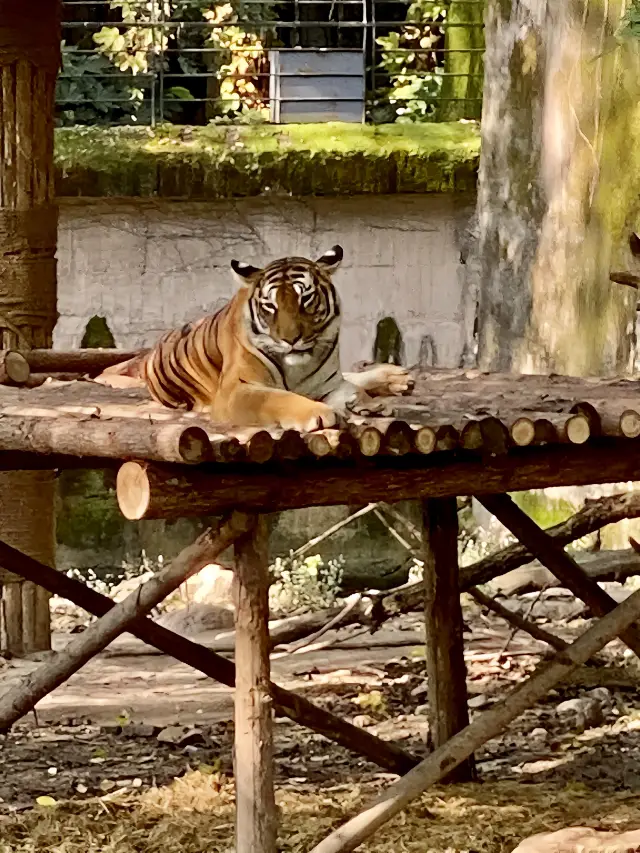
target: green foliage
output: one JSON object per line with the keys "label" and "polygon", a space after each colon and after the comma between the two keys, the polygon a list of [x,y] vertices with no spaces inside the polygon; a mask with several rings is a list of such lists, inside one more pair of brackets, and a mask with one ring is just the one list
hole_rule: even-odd
{"label": "green foliage", "polygon": [[640,0],[631,0],[630,5],[625,14],[622,20],[622,24],[619,33],[622,36],[640,38]]}
{"label": "green foliage", "polygon": [[438,25],[447,19],[447,5],[431,0],[415,0],[407,9],[407,20],[415,23],[404,25],[399,31],[377,38],[377,42],[383,49],[380,66],[389,75],[390,87],[381,94],[390,105],[399,123],[433,120],[436,100],[442,89],[442,56],[431,51],[443,37]]}
{"label": "green foliage", "polygon": [[304,559],[292,558],[276,558],[275,563],[269,568],[273,580],[270,590],[270,609],[272,613],[289,613],[302,609],[311,611],[329,607],[334,604],[340,591],[344,562],[344,557],[329,561],[326,565],[318,554]]}
{"label": "green foliage", "polygon": [[79,52],[76,46],[67,46],[63,44],[62,63],[62,72],[57,81],[56,99],[61,108],[58,120],[62,125],[120,123],[129,122],[138,115],[142,99],[142,91],[133,84],[133,79],[124,78],[107,58],[100,54],[86,54]]}
{"label": "green foliage", "polygon": [[[111,0],[111,9],[118,9],[126,26],[104,26],[92,37],[100,57],[106,59],[120,74],[149,75],[151,86],[157,86],[156,76],[161,70],[167,74],[184,74],[184,84],[164,90],[162,116],[166,120],[180,122],[184,116],[183,104],[197,99],[190,87],[198,84],[196,77],[189,79],[189,75],[212,74],[205,91],[199,91],[197,97],[207,99],[206,113],[208,118],[214,118],[213,112],[219,115],[240,115],[254,111],[265,112],[265,78],[256,76],[267,69],[267,60],[264,25],[260,24],[258,36],[253,23],[274,17],[269,0],[262,3],[245,5],[241,2],[203,2],[199,0],[153,0],[131,3],[126,0]],[[218,25],[213,27],[189,27],[184,24],[198,21]],[[169,49],[177,51],[172,68],[165,52]],[[146,122],[149,117],[139,108],[135,117]],[[199,53],[197,49],[212,48],[217,51]],[[190,52],[180,53],[185,47]]]}

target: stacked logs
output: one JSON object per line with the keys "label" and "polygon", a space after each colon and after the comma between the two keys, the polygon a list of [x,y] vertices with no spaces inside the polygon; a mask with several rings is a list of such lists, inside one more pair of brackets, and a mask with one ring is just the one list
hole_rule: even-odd
{"label": "stacked logs", "polygon": [[[199,414],[169,411],[150,402],[140,405],[116,398],[97,405],[64,403],[64,386],[54,405],[46,403],[37,390],[30,391],[13,405],[0,401],[0,456],[12,454],[122,460],[133,459],[194,465],[202,463],[251,464],[308,459],[363,460],[385,457],[423,456],[446,451],[464,451],[499,456],[513,449],[545,445],[581,445],[595,437],[635,439],[640,436],[640,383],[627,380],[588,380],[563,377],[488,375],[475,371],[435,370],[416,375],[416,387],[412,396],[393,400],[395,418],[355,418],[345,427],[302,434],[293,430],[239,429],[229,425],[215,425]],[[34,350],[23,354],[10,351],[0,352],[0,384],[17,386],[33,384],[34,376],[54,375],[69,378],[90,377],[138,353],[92,349],[69,352]],[[87,398],[91,397],[93,383],[87,383]]]}

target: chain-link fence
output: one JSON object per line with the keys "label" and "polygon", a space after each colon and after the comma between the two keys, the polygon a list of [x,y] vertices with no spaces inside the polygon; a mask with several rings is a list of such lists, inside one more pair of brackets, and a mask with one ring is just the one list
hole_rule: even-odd
{"label": "chain-link fence", "polygon": [[413,0],[241,0],[237,2],[208,2],[201,0],[68,0],[64,1],[63,62],[57,90],[58,116],[60,124],[150,124],[166,121],[182,124],[324,121],[414,122],[480,118],[483,65],[483,0]]}

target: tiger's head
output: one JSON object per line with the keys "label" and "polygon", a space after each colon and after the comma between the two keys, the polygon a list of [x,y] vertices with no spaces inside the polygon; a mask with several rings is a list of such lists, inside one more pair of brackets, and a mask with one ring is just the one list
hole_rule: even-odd
{"label": "tiger's head", "polygon": [[248,302],[248,313],[251,326],[251,336],[260,349],[275,355],[304,354],[317,347],[318,342],[336,338],[339,330],[340,314],[339,300],[331,278],[343,259],[343,249],[337,244],[315,262],[301,257],[289,257],[274,261],[261,269],[233,260],[231,266],[234,275],[241,285],[249,289]]}

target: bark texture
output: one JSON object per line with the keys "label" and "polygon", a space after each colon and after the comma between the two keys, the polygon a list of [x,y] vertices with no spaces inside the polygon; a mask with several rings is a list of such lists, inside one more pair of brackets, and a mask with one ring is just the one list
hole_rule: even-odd
{"label": "bark texture", "polygon": [[639,68],[637,42],[614,39],[623,10],[624,0],[488,0],[485,37],[486,45],[478,208],[480,268],[478,359],[482,369],[539,373],[560,372],[572,375],[601,375],[630,369],[635,300],[632,291],[610,284],[611,266],[625,268],[628,218],[638,201],[637,145],[633,144],[638,115]]}
{"label": "bark texture", "polygon": [[[36,0],[26,4],[14,0],[0,0],[0,350],[50,347],[56,318],[56,251],[58,214],[54,199],[53,144],[55,82],[60,60],[60,6],[56,1]],[[0,472],[0,521],[6,541],[49,565],[54,565],[54,472]],[[2,597],[2,627],[0,643],[11,652],[18,653],[49,649],[50,641],[48,592],[23,582],[19,588],[4,587]]]}

